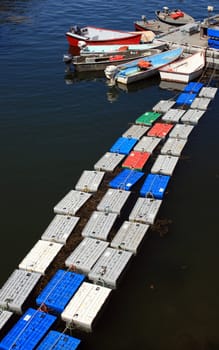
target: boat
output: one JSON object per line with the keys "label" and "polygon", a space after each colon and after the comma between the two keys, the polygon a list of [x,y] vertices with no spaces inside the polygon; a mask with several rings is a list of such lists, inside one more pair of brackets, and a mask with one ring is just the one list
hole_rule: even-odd
{"label": "boat", "polygon": [[180,47],[171,50],[163,51],[163,52],[140,59],[135,60],[131,62],[125,63],[126,64],[116,66],[112,65],[107,66],[104,72],[106,77],[110,80],[111,84],[120,83],[127,84],[131,83],[145,79],[154,75],[158,72],[158,69],[178,59],[183,53],[183,49]]}
{"label": "boat", "polygon": [[100,54],[84,56],[78,55],[80,56],[73,56],[70,54],[64,54],[63,60],[67,65],[70,70],[73,66],[74,71],[82,72],[104,70],[107,66],[111,64],[116,65],[125,63],[137,59],[144,58],[153,54],[161,52],[162,51],[158,49],[154,49],[148,50],[133,50],[122,52],[118,54]]}
{"label": "boat", "polygon": [[170,10],[167,6],[164,6],[162,10],[159,10],[155,11],[156,16],[158,20],[167,24],[177,26],[186,25],[186,24],[195,22],[195,19],[183,11],[179,9]]}
{"label": "boat", "polygon": [[159,69],[160,76],[161,80],[171,81],[175,82],[186,83],[199,77],[202,73],[204,69],[205,65],[205,52],[203,49],[203,51],[195,53],[184,58],[178,60]]}
{"label": "boat", "polygon": [[90,26],[83,27],[81,28],[77,26],[73,26],[66,34],[66,37],[70,46],[78,46],[84,43],[86,44],[95,45],[117,44],[121,45],[132,44],[139,44],[141,40],[141,33],[133,32],[132,33],[124,31],[113,30],[101,28]]}
{"label": "boat", "polygon": [[138,20],[134,22],[134,26],[136,31],[152,31],[155,35],[155,37],[160,35],[161,34],[169,32],[174,29],[175,31],[176,27],[175,25],[170,25],[161,21],[157,19],[150,19],[148,20],[145,15],[142,15],[141,20]]}
{"label": "boat", "polygon": [[119,45],[87,45],[83,46],[80,50],[80,55],[85,56],[97,54],[118,54],[122,52],[123,53],[130,51],[134,51],[138,50],[139,51],[143,51],[153,49],[164,49],[167,45],[161,42],[154,42],[152,43],[139,44]]}

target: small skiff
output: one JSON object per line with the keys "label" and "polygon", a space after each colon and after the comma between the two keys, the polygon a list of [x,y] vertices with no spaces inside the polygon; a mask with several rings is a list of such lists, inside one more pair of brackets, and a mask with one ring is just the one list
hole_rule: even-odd
{"label": "small skiff", "polygon": [[82,27],[84,28],[79,28],[78,26],[74,26],[66,33],[66,37],[70,46],[79,46],[83,43],[93,45],[100,45],[117,44],[121,45],[132,44],[139,44],[141,40],[141,33],[133,33],[123,31],[111,30],[102,28],[98,28],[90,26]]}
{"label": "small skiff", "polygon": [[157,43],[155,42],[153,43],[138,44],[122,45],[86,45],[80,49],[80,55],[85,56],[89,55],[102,54],[118,54],[127,52],[132,51],[142,51],[154,49],[164,49],[166,46],[166,44],[161,42]]}
{"label": "small skiff", "polygon": [[138,81],[145,79],[154,75],[158,72],[158,69],[178,59],[182,55],[183,49],[181,48],[177,48],[170,50],[166,51],[141,59],[135,60],[131,62],[125,63],[126,64],[116,66],[112,65],[107,66],[104,72],[107,78],[110,79],[111,84],[115,84],[116,82],[126,84],[132,83]]}
{"label": "small skiff", "polygon": [[111,64],[116,65],[125,63],[134,60],[144,58],[153,54],[161,52],[162,51],[158,49],[154,49],[148,50],[132,50],[109,55],[105,54],[100,54],[84,56],[78,55],[80,56],[73,56],[69,54],[65,54],[63,60],[68,65],[69,70],[73,65],[74,70],[80,72],[96,71],[100,70],[104,71],[107,66]]}
{"label": "small skiff", "polygon": [[186,25],[186,24],[195,22],[194,18],[179,9],[170,10],[168,7],[164,6],[162,10],[155,11],[156,16],[160,21],[170,25],[180,26],[182,25]]}
{"label": "small skiff", "polygon": [[193,54],[185,58],[181,59],[178,60],[159,69],[160,76],[161,80],[171,81],[174,82],[187,83],[190,81],[195,79],[201,75],[204,69],[205,65],[205,53],[206,52],[202,51]]}

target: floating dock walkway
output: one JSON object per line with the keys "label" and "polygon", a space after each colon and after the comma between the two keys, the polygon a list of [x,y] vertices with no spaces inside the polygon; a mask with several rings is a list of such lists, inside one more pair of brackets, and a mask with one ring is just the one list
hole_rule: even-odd
{"label": "floating dock walkway", "polygon": [[165,33],[160,34],[155,37],[155,41],[160,45],[165,44],[172,49],[176,47],[181,46],[185,54],[192,54],[198,52],[205,51],[205,55],[206,59],[207,67],[218,70],[219,68],[219,15],[208,17],[202,22],[199,21],[174,28],[169,31]]}
{"label": "floating dock walkway", "polygon": [[[77,349],[82,340],[71,336],[76,328],[86,332],[92,331],[98,318],[115,290],[127,272],[128,266],[132,261],[140,248],[152,225],[154,225],[160,208],[165,198],[170,181],[191,133],[202,117],[217,92],[217,88],[205,86],[201,83],[193,82],[188,84],[176,100],[160,101],[149,111],[144,112],[96,163],[93,170],[84,170],[74,189],[70,190],[54,207],[54,218],[36,243],[2,287],[0,291],[0,329],[2,336],[0,342],[0,349],[7,350],[12,349]],[[136,197],[133,203],[133,193]]]}

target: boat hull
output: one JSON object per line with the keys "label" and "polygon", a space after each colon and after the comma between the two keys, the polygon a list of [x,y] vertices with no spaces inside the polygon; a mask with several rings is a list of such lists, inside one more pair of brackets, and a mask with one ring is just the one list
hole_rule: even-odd
{"label": "boat hull", "polygon": [[117,82],[123,84],[129,84],[140,81],[153,76],[158,73],[157,70],[158,69],[151,69],[151,70],[143,72],[142,71],[137,72],[135,75],[125,76],[120,76],[117,78]]}
{"label": "boat hull", "polygon": [[[116,68],[115,73],[112,70],[112,76],[111,80],[119,83],[126,84],[134,83],[135,82],[146,79],[158,73],[158,69],[173,62],[179,58],[183,51],[181,47],[176,49],[170,50],[158,54],[152,55],[144,59],[143,58],[143,63],[147,63],[146,67],[140,66],[141,60],[136,60],[120,66],[120,65]],[[108,73],[106,68],[105,73],[106,77],[110,78],[109,77]]]}
{"label": "boat hull", "polygon": [[70,46],[80,46],[81,43],[85,44],[94,45],[112,45],[116,44],[120,45],[133,44],[139,44],[141,40],[141,33],[134,33],[115,31],[92,27],[85,27],[80,30],[80,34],[75,33],[74,30],[68,31],[66,35],[67,40]]}
{"label": "boat hull", "polygon": [[202,73],[204,69],[205,65],[205,54],[202,50],[202,52],[198,52],[194,54],[183,59],[177,61],[164,67],[159,69],[160,76],[161,80],[186,83],[199,77]]}
{"label": "boat hull", "polygon": [[[72,63],[75,70],[75,71],[79,72],[98,71],[104,70],[105,68],[111,64],[116,65],[117,65],[129,62],[133,60],[144,58],[149,56],[153,54],[161,52],[162,51],[158,49],[154,49],[152,50],[146,50],[143,52],[136,53],[130,54],[125,57],[117,59],[116,58],[121,55],[113,55],[111,56],[111,60],[103,57],[104,58],[98,57],[90,57],[92,56],[85,57],[81,56],[77,57],[73,57]],[[78,62],[75,61],[78,59]]]}
{"label": "boat hull", "polygon": [[160,71],[160,76],[161,80],[169,81],[174,82],[184,83],[188,83],[188,82],[197,78],[202,74],[203,70],[203,68],[201,68],[201,69],[189,74],[172,72],[163,71]]}
{"label": "boat hull", "polygon": [[[173,26],[171,26],[166,23],[162,22],[158,20],[149,20],[147,21],[141,20],[134,22],[134,26],[136,31],[153,31],[155,35],[157,35],[170,31],[173,27]],[[174,27],[175,28],[175,25]]]}

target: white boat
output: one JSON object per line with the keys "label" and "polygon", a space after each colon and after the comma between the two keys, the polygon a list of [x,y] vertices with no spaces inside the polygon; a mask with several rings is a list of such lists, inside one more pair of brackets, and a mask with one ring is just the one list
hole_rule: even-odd
{"label": "white boat", "polygon": [[157,48],[160,49],[164,49],[166,45],[165,43],[159,42],[158,43],[154,42],[154,43],[137,44],[119,45],[86,45],[85,43],[85,47],[82,43],[82,46],[80,50],[80,55],[83,56],[98,54],[113,54],[124,53],[130,51],[143,51]]}
{"label": "white boat", "polygon": [[161,80],[171,81],[176,82],[187,83],[190,81],[195,79],[201,75],[204,69],[205,65],[205,51],[201,51],[193,54],[185,58],[176,61],[163,67],[159,68],[159,71]]}
{"label": "white boat", "polygon": [[107,66],[104,72],[107,78],[110,79],[111,84],[115,84],[116,82],[126,84],[132,83],[141,80],[145,79],[154,75],[158,72],[158,69],[176,60],[181,56],[183,50],[181,47],[166,51],[140,59],[141,60],[136,60],[126,63],[122,65],[115,66],[113,65]]}

